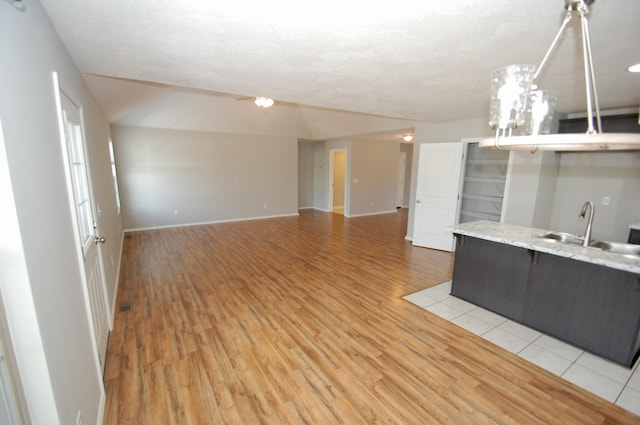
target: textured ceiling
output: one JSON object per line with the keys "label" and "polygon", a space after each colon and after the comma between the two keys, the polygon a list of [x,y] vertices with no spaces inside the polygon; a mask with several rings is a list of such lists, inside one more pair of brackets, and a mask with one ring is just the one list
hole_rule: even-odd
{"label": "textured ceiling", "polygon": [[[319,3],[296,0],[251,1],[97,0],[41,0],[81,73],[143,81],[240,96],[269,96],[280,102],[430,122],[437,122],[487,116],[490,73],[495,69],[513,63],[539,63],[563,19],[564,0],[515,1],[511,0],[465,0],[372,2],[368,0],[325,0]],[[598,0],[591,8],[590,27],[601,108],[637,107],[640,102],[640,74],[630,74],[626,67],[640,61],[640,0]],[[585,109],[580,50],[577,45],[579,22],[575,19],[539,82],[540,87],[559,89],[559,111],[578,112]]]}

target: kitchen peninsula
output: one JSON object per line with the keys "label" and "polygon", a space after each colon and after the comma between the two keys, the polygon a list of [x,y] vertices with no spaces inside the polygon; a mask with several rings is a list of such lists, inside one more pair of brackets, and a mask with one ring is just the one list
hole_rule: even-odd
{"label": "kitchen peninsula", "polygon": [[486,221],[477,221],[458,225],[451,228],[457,239],[451,294],[626,366],[630,367],[639,354],[640,346],[640,257],[622,255],[576,244],[561,243],[540,237],[546,230]]}

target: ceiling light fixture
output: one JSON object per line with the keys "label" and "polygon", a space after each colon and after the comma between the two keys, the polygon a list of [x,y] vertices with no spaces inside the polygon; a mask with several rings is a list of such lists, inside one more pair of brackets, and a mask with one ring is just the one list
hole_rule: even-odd
{"label": "ceiling light fixture", "polygon": [[406,134],[402,136],[404,141],[407,142],[409,142],[413,140],[414,136],[413,134]]}
{"label": "ceiling light fixture", "polygon": [[632,65],[628,69],[628,71],[632,73],[640,73],[640,63]]}
{"label": "ceiling light fixture", "polygon": [[258,106],[264,108],[268,108],[274,105],[274,100],[270,98],[260,97],[256,97],[255,101],[253,102]]}
{"label": "ceiling light fixture", "polygon": [[[602,133],[601,119],[597,95],[587,17],[590,6],[596,0],[565,0],[565,17],[557,34],[539,66],[529,65],[513,65],[500,69],[493,73],[492,78],[489,126],[496,129],[496,138],[480,140],[479,147],[510,150],[541,150],[564,151],[611,150],[640,150],[640,134],[628,133]],[[556,100],[556,93],[538,89],[536,80],[545,66],[574,13],[578,14],[580,19],[586,93],[588,129],[582,134],[549,134]],[[512,136],[513,129],[521,127],[522,136]]]}

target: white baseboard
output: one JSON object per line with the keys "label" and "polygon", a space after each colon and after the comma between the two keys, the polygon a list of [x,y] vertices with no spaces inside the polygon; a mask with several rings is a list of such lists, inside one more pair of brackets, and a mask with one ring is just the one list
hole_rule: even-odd
{"label": "white baseboard", "polygon": [[123,230],[121,239],[120,244],[120,251],[118,256],[118,260],[115,283],[115,289],[113,294],[113,298],[111,301],[111,313],[110,318],[109,331],[113,331],[113,324],[116,312],[116,305],[119,286],[119,281],[122,259],[123,255],[124,245],[125,231]]}
{"label": "white baseboard", "polygon": [[397,213],[397,209],[393,209],[395,210],[386,211],[382,211],[369,213],[359,214],[348,215],[347,217],[351,218],[358,217],[368,216],[375,215],[387,214],[394,213],[394,214]]}
{"label": "white baseboard", "polygon": [[213,221],[190,223],[170,225],[159,226],[129,229],[125,229],[125,233],[129,232],[150,230],[154,230],[170,228],[186,227],[202,225],[215,224],[246,221],[288,217],[298,216],[299,214],[297,211],[296,213],[288,214],[265,216],[251,217],[234,219],[230,219]]}

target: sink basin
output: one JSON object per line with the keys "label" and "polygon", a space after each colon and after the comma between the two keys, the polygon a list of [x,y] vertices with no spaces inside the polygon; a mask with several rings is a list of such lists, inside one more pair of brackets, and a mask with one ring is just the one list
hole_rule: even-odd
{"label": "sink basin", "polygon": [[603,241],[594,241],[589,246],[600,249],[604,251],[621,254],[627,256],[640,258],[640,245],[630,244],[626,243]]}
{"label": "sink basin", "polygon": [[550,232],[537,236],[538,238],[543,239],[548,241],[564,243],[569,244],[582,245],[584,240],[583,238],[575,235],[563,232]]}
{"label": "sink basin", "polygon": [[[599,250],[622,255],[627,257],[640,259],[640,245],[617,242],[603,241],[592,240],[588,248],[600,249]],[[584,238],[573,234],[562,232],[548,232],[535,237],[549,242],[553,242],[576,245],[582,245],[584,241]]]}

